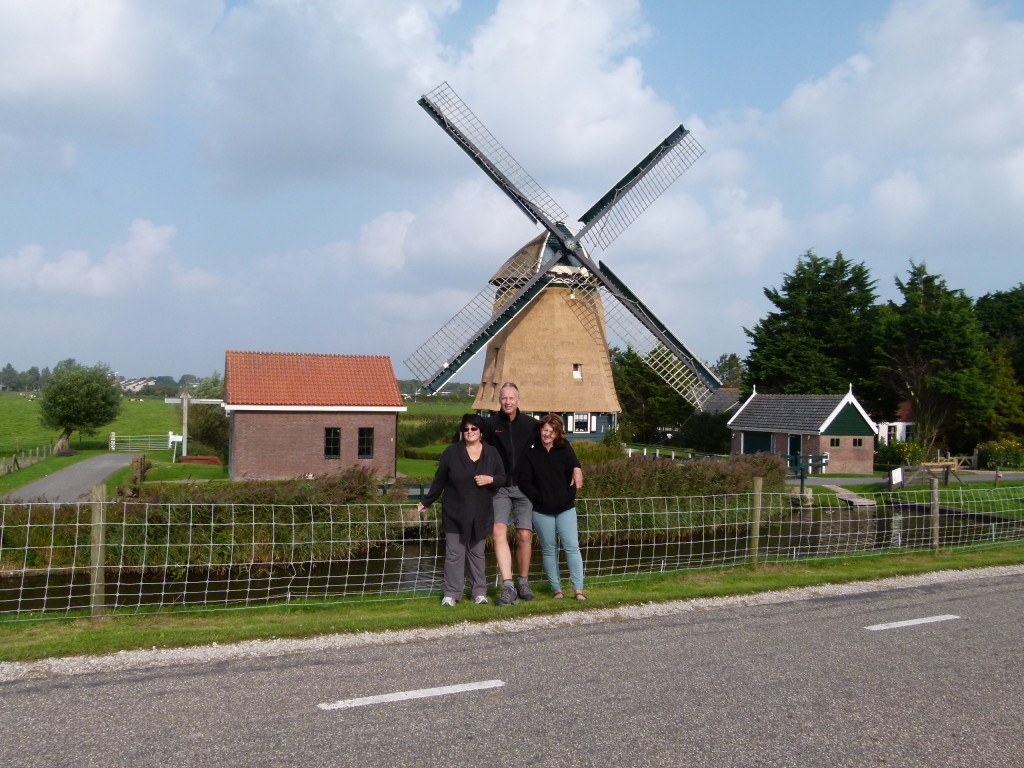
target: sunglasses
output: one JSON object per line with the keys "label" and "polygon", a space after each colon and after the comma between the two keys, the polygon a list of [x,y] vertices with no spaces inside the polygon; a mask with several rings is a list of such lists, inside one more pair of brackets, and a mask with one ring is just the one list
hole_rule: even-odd
{"label": "sunglasses", "polygon": [[478,427],[468,426],[462,429],[463,432],[476,432],[480,431]]}

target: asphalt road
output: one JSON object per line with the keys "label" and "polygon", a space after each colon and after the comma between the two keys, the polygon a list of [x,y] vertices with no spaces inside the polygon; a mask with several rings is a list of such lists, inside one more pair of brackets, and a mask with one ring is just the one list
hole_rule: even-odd
{"label": "asphalt road", "polygon": [[[0,753],[4,766],[305,766],[716,766],[897,766],[1020,768],[1024,751],[1022,677],[1024,576],[1005,576],[853,595],[508,634],[470,636],[280,657],[0,683]],[[501,681],[501,687],[326,711],[317,706],[355,698],[483,681]],[[941,616],[959,617],[891,629],[867,630],[877,624]]]}
{"label": "asphalt road", "polygon": [[81,461],[28,485],[22,487],[7,495],[6,501],[30,501],[65,502],[88,501],[93,485],[101,483],[115,471],[131,463],[132,453],[108,453]]}

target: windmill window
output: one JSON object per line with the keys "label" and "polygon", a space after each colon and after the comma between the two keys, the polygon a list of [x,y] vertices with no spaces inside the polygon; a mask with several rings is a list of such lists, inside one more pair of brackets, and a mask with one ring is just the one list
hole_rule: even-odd
{"label": "windmill window", "polygon": [[573,364],[573,377],[576,379],[582,379],[582,365],[577,363],[578,364]]}
{"label": "windmill window", "polygon": [[339,427],[327,427],[324,432],[324,459],[340,459],[341,431]]}
{"label": "windmill window", "polygon": [[863,438],[853,438],[853,447],[863,447]]}
{"label": "windmill window", "polygon": [[359,428],[358,433],[358,451],[357,456],[361,459],[372,459],[374,448],[374,428]]}
{"label": "windmill window", "polygon": [[841,442],[840,438],[832,437],[834,438],[830,438],[830,447],[840,447]]}
{"label": "windmill window", "polygon": [[574,413],[573,424],[573,432],[590,432],[590,413]]}

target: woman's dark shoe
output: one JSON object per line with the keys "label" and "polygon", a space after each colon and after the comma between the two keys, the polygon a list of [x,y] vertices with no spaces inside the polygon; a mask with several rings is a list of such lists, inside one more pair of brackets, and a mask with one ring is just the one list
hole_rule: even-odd
{"label": "woman's dark shoe", "polygon": [[578,601],[586,601],[587,597],[582,590],[575,590],[575,599]]}

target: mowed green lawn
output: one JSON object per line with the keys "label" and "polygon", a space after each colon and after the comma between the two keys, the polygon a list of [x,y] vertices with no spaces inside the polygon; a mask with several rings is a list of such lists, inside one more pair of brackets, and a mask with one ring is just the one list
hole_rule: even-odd
{"label": "mowed green lawn", "polygon": [[[123,402],[120,416],[112,424],[102,427],[95,436],[89,437],[74,433],[71,439],[71,447],[77,450],[102,449],[107,448],[109,432],[130,435],[162,435],[172,431],[178,434],[181,430],[181,416],[177,406],[164,403],[162,398],[126,398]],[[54,444],[60,432],[45,428],[39,423],[39,400],[37,394],[34,399],[20,393],[2,392],[0,396],[0,456],[7,456],[23,451]]]}

